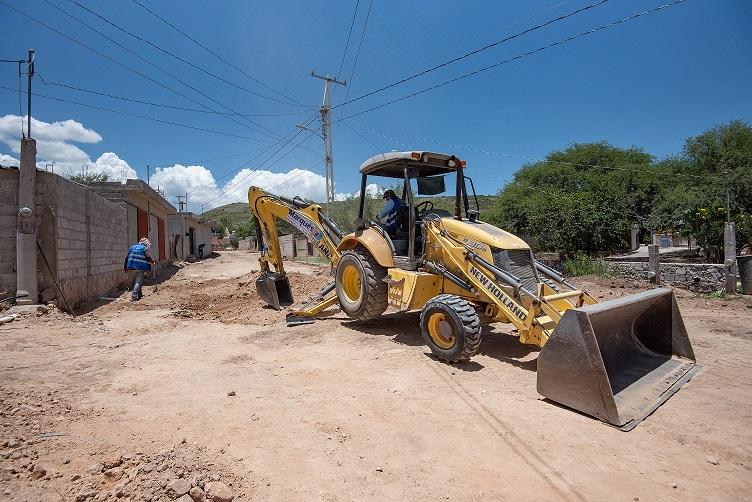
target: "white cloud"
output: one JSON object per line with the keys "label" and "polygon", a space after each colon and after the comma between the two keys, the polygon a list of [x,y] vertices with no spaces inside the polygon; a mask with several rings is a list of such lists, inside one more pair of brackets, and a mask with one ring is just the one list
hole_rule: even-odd
{"label": "white cloud", "polygon": [[[136,171],[130,167],[128,163],[113,152],[106,152],[93,162],[88,154],[72,142],[92,144],[102,142],[102,136],[94,130],[87,128],[79,122],[71,119],[47,123],[32,117],[32,134],[37,146],[37,167],[44,169],[49,164],[53,164],[55,173],[66,175],[78,174],[85,168],[89,173],[105,173],[112,179],[124,182],[128,178],[137,178]],[[6,115],[0,118],[0,141],[8,145],[12,152],[20,153],[21,117],[14,115]],[[14,159],[4,154],[0,159]]]}
{"label": "white cloud", "polygon": [[[155,188],[160,187],[171,201],[178,195],[189,193],[189,210],[197,210],[194,204],[204,204],[217,197],[219,193],[214,177],[210,170],[202,166],[186,166],[179,164],[170,167],[160,168],[150,177],[150,185]],[[220,201],[220,205],[225,203]]]}
{"label": "white cloud", "polygon": [[7,166],[19,166],[20,164],[19,160],[9,155],[5,154],[0,154],[0,165]]}
{"label": "white cloud", "polygon": [[[382,197],[385,188],[373,183],[366,185],[366,196],[370,198],[378,199]],[[360,190],[349,193],[335,193],[335,200],[340,201],[354,198],[358,198],[360,195]]]}
{"label": "white cloud", "polygon": [[111,180],[118,180],[124,183],[128,179],[135,179],[138,177],[136,171],[124,160],[118,157],[118,155],[112,152],[106,152],[101,155],[89,169],[89,172],[99,172],[107,174]]}

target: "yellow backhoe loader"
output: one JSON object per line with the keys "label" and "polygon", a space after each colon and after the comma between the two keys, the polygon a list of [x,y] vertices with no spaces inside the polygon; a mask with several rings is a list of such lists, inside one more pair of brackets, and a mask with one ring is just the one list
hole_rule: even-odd
{"label": "yellow backhoe loader", "polygon": [[[355,320],[375,319],[389,307],[399,311],[420,311],[421,330],[426,343],[437,357],[448,362],[466,361],[477,352],[481,339],[481,324],[501,322],[513,324],[521,342],[541,347],[537,362],[537,390],[544,397],[629,431],[687,382],[697,370],[694,354],[671,288],[660,288],[601,303],[569,282],[556,271],[536,261],[526,241],[480,220],[473,180],[465,175],[465,162],[455,156],[423,151],[391,152],[375,156],[361,165],[360,209],[355,232],[345,236],[316,206],[305,201],[269,195],[256,186],[249,189],[249,205],[257,226],[260,243],[262,274],[255,283],[261,299],[278,309],[294,303],[284,270],[275,220],[285,220],[301,231],[331,263],[335,280],[301,308],[291,312],[297,318],[311,317],[337,303],[343,312]],[[398,215],[398,230],[390,234],[363,213],[368,183],[377,177],[387,184],[401,183],[404,206]],[[454,196],[454,214],[435,207],[430,197],[442,194]],[[416,196],[425,196],[419,204]]]}

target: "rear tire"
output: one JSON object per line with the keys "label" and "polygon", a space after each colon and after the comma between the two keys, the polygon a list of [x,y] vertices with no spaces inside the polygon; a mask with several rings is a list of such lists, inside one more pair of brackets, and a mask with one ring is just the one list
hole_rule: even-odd
{"label": "rear tire", "polygon": [[376,262],[376,261],[365,249],[358,247],[351,251],[344,252],[341,257],[336,270],[336,291],[341,308],[350,318],[358,320],[367,320],[376,318],[386,310],[388,303],[388,285],[384,280],[387,276],[387,270]]}
{"label": "rear tire", "polygon": [[466,300],[455,295],[443,294],[433,298],[426,304],[421,313],[420,322],[423,337],[432,352],[441,359],[450,362],[468,361],[478,350],[481,338],[481,326],[478,314],[472,304]]}

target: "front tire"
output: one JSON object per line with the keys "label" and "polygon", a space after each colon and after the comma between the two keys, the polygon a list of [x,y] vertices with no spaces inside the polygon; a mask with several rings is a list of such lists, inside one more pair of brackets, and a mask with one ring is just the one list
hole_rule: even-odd
{"label": "front tire", "polygon": [[421,313],[420,322],[423,337],[432,352],[441,359],[450,362],[468,361],[478,350],[481,338],[480,319],[475,309],[471,303],[464,299],[455,295],[443,294],[433,298],[426,304]]}
{"label": "front tire", "polygon": [[355,250],[343,252],[336,270],[336,291],[341,308],[350,318],[358,320],[367,320],[376,318],[386,310],[388,301],[388,286],[384,280],[387,275],[387,270],[376,262],[374,258],[365,250],[357,247]]}

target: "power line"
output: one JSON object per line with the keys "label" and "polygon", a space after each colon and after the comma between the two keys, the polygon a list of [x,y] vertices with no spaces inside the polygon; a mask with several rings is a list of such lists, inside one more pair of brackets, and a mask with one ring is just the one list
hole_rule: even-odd
{"label": "power line", "polygon": [[610,0],[600,0],[599,2],[593,3],[542,23],[484,46],[418,72],[347,101],[336,106],[334,108],[360,100],[388,89],[409,81],[477,54],[534,31],[538,30],[555,23],[572,17],[583,12],[599,6]]}
{"label": "power line", "polygon": [[710,175],[703,175],[703,176],[643,169],[627,168],[597,164],[578,163],[559,160],[551,160],[547,158],[502,153],[484,149],[475,148],[443,142],[433,139],[409,134],[392,129],[384,128],[380,131],[361,122],[351,120],[355,123],[371,131],[395,142],[400,145],[410,148],[411,146],[393,137],[384,134],[383,129],[396,134],[428,143],[432,143],[455,149],[467,151],[500,157],[520,159],[535,162],[541,162],[568,165],[575,167],[584,167],[658,175],[663,175],[683,177],[699,179],[722,179],[721,177]]}
{"label": "power line", "polygon": [[[348,100],[353,81],[361,50],[362,45],[367,28],[372,8],[373,0],[369,0],[369,4],[366,16],[364,22],[355,57],[353,64],[352,70],[348,81],[350,84],[346,90],[346,95],[344,101],[345,103]],[[344,106],[342,106],[340,113],[340,119],[344,113]]]}
{"label": "power line", "polygon": [[[205,204],[211,204],[226,197],[231,191],[236,189],[254,173],[258,173],[263,166],[267,163],[301,133],[302,133],[304,129],[297,129],[292,136],[288,139],[276,150],[270,155],[255,169],[251,171],[231,185],[225,187],[219,195]],[[276,162],[280,162],[279,161],[293,151],[293,148],[279,158]],[[309,125],[315,118],[315,116],[307,121],[305,125]],[[240,171],[241,168],[236,171]]]}
{"label": "power line", "polygon": [[[560,40],[552,43],[499,62],[462,75],[384,103],[337,120],[337,122],[358,116],[422,94],[492,69],[497,67],[549,49],[586,36],[623,23],[685,2],[687,0],[676,0],[676,1],[620,19]],[[361,98],[354,98],[348,102],[352,102]],[[342,106],[348,103],[343,103],[336,106]]]}
{"label": "power line", "polygon": [[355,22],[358,10],[360,0],[357,0],[352,17],[351,23],[349,29],[343,54],[339,67],[337,74],[336,79],[339,80],[343,66],[345,61],[349,46],[350,39]]}
{"label": "power line", "polygon": [[275,117],[299,115],[310,112],[308,110],[271,114],[259,114],[237,113],[222,112],[170,105],[148,101],[136,98],[126,97],[89,89],[83,88],[69,84],[59,82],[47,81],[38,73],[44,85],[61,87],[77,91],[120,100],[138,103],[151,106],[187,111],[197,113],[224,115],[234,115],[248,117]]}
{"label": "power line", "polygon": [[[252,158],[246,161],[238,167],[226,173],[212,182],[198,187],[195,187],[193,191],[188,193],[193,193],[199,191],[200,189],[208,187],[220,180],[225,179],[235,174],[240,171],[252,162],[253,162],[272,149],[283,140],[278,140]],[[306,124],[310,124],[315,118],[315,113],[307,120]],[[299,130],[296,129],[286,135],[285,139],[291,134]],[[294,140],[294,135],[288,142]],[[282,146],[286,146],[286,144]]]}
{"label": "power line", "polygon": [[375,148],[376,149],[376,153],[380,153],[384,151],[384,149],[378,145],[377,145],[372,141],[350,125],[347,121],[344,121],[343,124],[365,141]]}
{"label": "power line", "polygon": [[[137,53],[70,13],[58,6],[50,0],[43,1],[68,17],[74,20],[98,34],[124,50],[180,83],[220,106],[236,114],[237,112],[223,103],[200,90],[189,83],[179,78],[153,62]],[[229,116],[225,117],[242,126],[250,129],[269,137],[278,136],[276,133],[249,118],[243,117],[248,122],[270,133],[272,136],[261,130],[255,129]],[[211,110],[216,111],[208,106],[179,93],[178,94],[194,102]],[[165,86],[167,89],[177,93],[174,89]]]}
{"label": "power line", "polygon": [[149,45],[157,50],[174,58],[210,76],[227,84],[250,94],[272,101],[293,106],[302,106],[288,101],[284,101],[274,98],[265,95],[238,85],[224,78],[169,51],[145,38],[126,29],[110,20],[81,3],[77,0],[68,0],[81,8],[122,32]]}
{"label": "power line", "polygon": [[[123,68],[147,80],[184,98],[208,109],[212,111],[212,108],[178,91],[163,83],[158,81],[143,73],[117,60],[63,32],[41,21],[9,4],[4,0],[0,0],[1,4],[34,22],[77,44]],[[161,71],[163,71],[151,62],[134,53],[133,54]],[[113,42],[131,53],[133,52],[114,41]],[[249,127],[247,125],[232,119],[235,122],[245,127]]]}
{"label": "power line", "polygon": [[172,23],[161,16],[154,11],[150,9],[138,0],[132,0],[133,2],[141,7],[155,17],[207,52],[237,71],[251,80],[283,97],[288,100],[293,102],[301,106],[307,106],[281,92],[249,74],[195,39]]}
{"label": "power line", "polygon": [[[181,127],[237,138],[264,143],[268,143],[269,141],[251,137],[239,135],[233,133],[214,130],[166,120],[153,117],[144,116],[123,111],[79,102],[42,94],[34,92],[34,96],[52,100],[76,105],[89,108],[141,119]],[[15,93],[19,91],[15,89],[0,85],[0,89],[11,91]],[[25,91],[20,91],[24,94],[28,93]]]}

